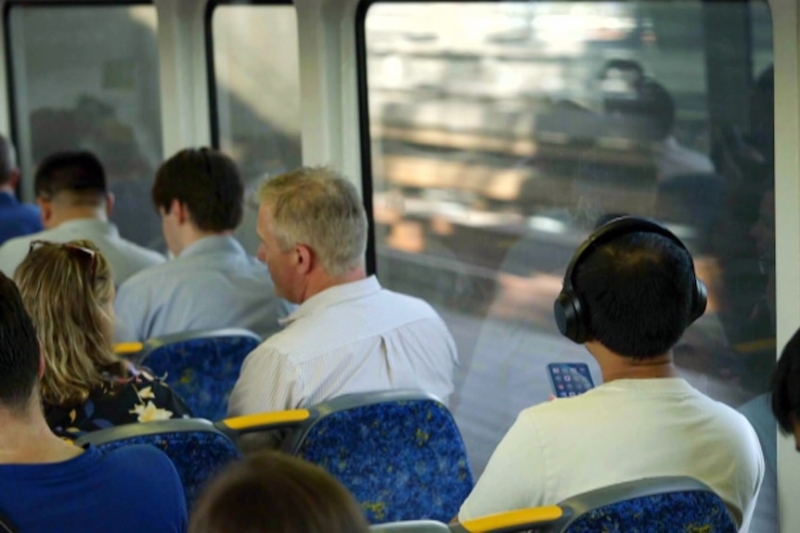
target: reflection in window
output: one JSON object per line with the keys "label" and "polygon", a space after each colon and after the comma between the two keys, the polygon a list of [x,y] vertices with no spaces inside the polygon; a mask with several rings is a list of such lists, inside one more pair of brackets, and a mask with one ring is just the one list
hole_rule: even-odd
{"label": "reflection in window", "polygon": [[[374,3],[364,19],[378,273],[386,286],[428,299],[445,318],[457,340],[462,363],[453,405],[478,473],[520,410],[548,399],[547,363],[555,360],[588,362],[598,383],[598,367],[584,349],[559,337],[552,316],[552,303],[560,289],[563,272],[575,248],[601,218],[622,213],[660,218],[682,237],[695,257],[698,274],[710,288],[710,304],[706,315],[689,329],[675,352],[680,371],[698,390],[736,407],[765,391],[774,353],[774,212],[771,193],[772,145],[771,21],[765,5],[715,4],[714,9],[735,12],[752,27],[705,27],[711,17],[700,2],[664,2]],[[713,39],[725,39],[726,61],[706,57],[723,45]]]}
{"label": "reflection in window", "polygon": [[[252,195],[259,180],[267,174],[274,175],[301,165],[299,70],[296,12],[293,5],[262,5],[220,5],[215,8],[212,18],[218,142],[220,149],[232,156],[239,166],[247,185],[248,194]],[[237,236],[251,253],[255,253],[258,241],[255,232],[255,210],[248,209]]]}
{"label": "reflection in window", "polygon": [[116,202],[112,217],[123,237],[151,247],[162,247],[160,223],[150,201],[150,189],[155,169],[162,159],[158,61],[156,34],[156,9],[152,6],[45,7],[12,5],[6,30],[10,32],[16,129],[24,178],[23,190],[27,199],[31,199],[33,174],[39,161],[54,151],[84,149],[93,151],[104,164]]}

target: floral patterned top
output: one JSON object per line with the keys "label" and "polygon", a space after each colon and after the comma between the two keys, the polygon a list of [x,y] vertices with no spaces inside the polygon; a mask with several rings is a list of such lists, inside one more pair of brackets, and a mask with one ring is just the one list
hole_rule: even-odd
{"label": "floral patterned top", "polygon": [[104,373],[105,383],[90,393],[89,397],[82,405],[63,406],[45,405],[44,409],[47,422],[50,427],[57,435],[75,438],[92,431],[130,423],[177,418],[191,417],[191,411],[180,397],[163,381],[152,376],[148,370],[131,364],[129,368],[129,375],[125,377],[114,376]]}

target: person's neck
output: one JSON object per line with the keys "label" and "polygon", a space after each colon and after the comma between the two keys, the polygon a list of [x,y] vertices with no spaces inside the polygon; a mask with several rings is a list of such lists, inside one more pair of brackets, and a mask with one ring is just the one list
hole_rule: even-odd
{"label": "person's neck", "polygon": [[339,276],[332,276],[320,268],[316,274],[310,277],[302,296],[303,302],[316,295],[330,288],[365,279],[366,277],[366,270],[364,266],[360,266]]}
{"label": "person's neck", "polygon": [[602,373],[604,383],[621,379],[651,379],[679,377],[671,352],[661,354],[646,358],[635,358],[623,356],[615,353],[596,341],[586,342],[587,348],[597,361]]}
{"label": "person's neck", "polygon": [[233,235],[233,231],[213,232],[208,232],[202,231],[196,228],[186,228],[181,237],[180,246],[180,250],[173,250],[174,256],[178,256],[189,247],[200,240],[211,237],[225,237]]}
{"label": "person's neck", "polygon": [[0,193],[8,193],[12,195],[15,195],[15,191],[13,186],[12,186],[8,184],[4,185],[0,185]]}
{"label": "person's neck", "polygon": [[104,222],[108,221],[107,215],[104,209],[75,207],[64,209],[54,213],[52,217],[48,222],[47,227],[54,228],[64,223],[76,220],[96,220]]}
{"label": "person's neck", "polygon": [[31,464],[54,463],[65,461],[73,458],[81,454],[83,450],[55,436],[48,427],[41,412],[40,406],[36,404],[23,412],[19,412],[0,406],[0,425],[3,429],[0,433],[0,464]]}

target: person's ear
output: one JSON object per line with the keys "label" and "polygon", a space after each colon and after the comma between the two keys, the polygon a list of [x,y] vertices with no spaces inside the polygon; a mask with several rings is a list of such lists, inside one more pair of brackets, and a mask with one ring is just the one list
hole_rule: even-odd
{"label": "person's ear", "polygon": [[52,201],[40,197],[35,200],[40,210],[40,213],[42,224],[46,229],[48,229],[53,218]]}
{"label": "person's ear", "polygon": [[8,183],[11,188],[14,189],[18,186],[21,174],[19,169],[14,169],[10,171]]}
{"label": "person's ear", "polygon": [[313,269],[315,257],[312,249],[306,245],[302,244],[297,244],[294,249],[295,259],[295,265],[299,274],[308,274]]}
{"label": "person's ear", "polygon": [[112,192],[108,192],[105,196],[105,204],[106,214],[109,218],[112,215],[115,203],[115,197]]}

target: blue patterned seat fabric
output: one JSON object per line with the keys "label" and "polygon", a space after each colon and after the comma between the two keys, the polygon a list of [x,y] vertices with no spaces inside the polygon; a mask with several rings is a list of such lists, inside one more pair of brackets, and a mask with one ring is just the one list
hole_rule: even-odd
{"label": "blue patterned seat fabric", "polygon": [[132,437],[98,445],[98,449],[104,452],[109,452],[122,447],[139,444],[154,446],[165,452],[175,466],[184,487],[188,510],[190,509],[207,481],[218,469],[233,460],[240,458],[241,454],[233,443],[223,434],[207,431],[185,431]]}
{"label": "blue patterned seat fabric", "polygon": [[238,377],[243,360],[258,344],[258,340],[250,337],[224,336],[192,339],[166,345],[153,350],[142,363],[154,371],[155,375],[163,378],[184,400],[190,408],[194,416],[211,420],[222,420],[227,414],[227,405],[228,397]]}
{"label": "blue patterned seat fabric", "polygon": [[636,498],[589,511],[582,515],[566,529],[565,533],[735,533],[737,529],[721,499],[715,494],[705,491],[684,491]]}
{"label": "blue patterned seat fabric", "polygon": [[428,400],[410,400],[369,405],[329,414],[316,423],[301,444],[297,455],[309,461],[323,466],[348,488],[360,503],[369,521],[373,524],[405,520],[428,519],[449,522],[457,513],[461,504],[473,488],[473,479],[462,438],[449,411],[440,403]]}

